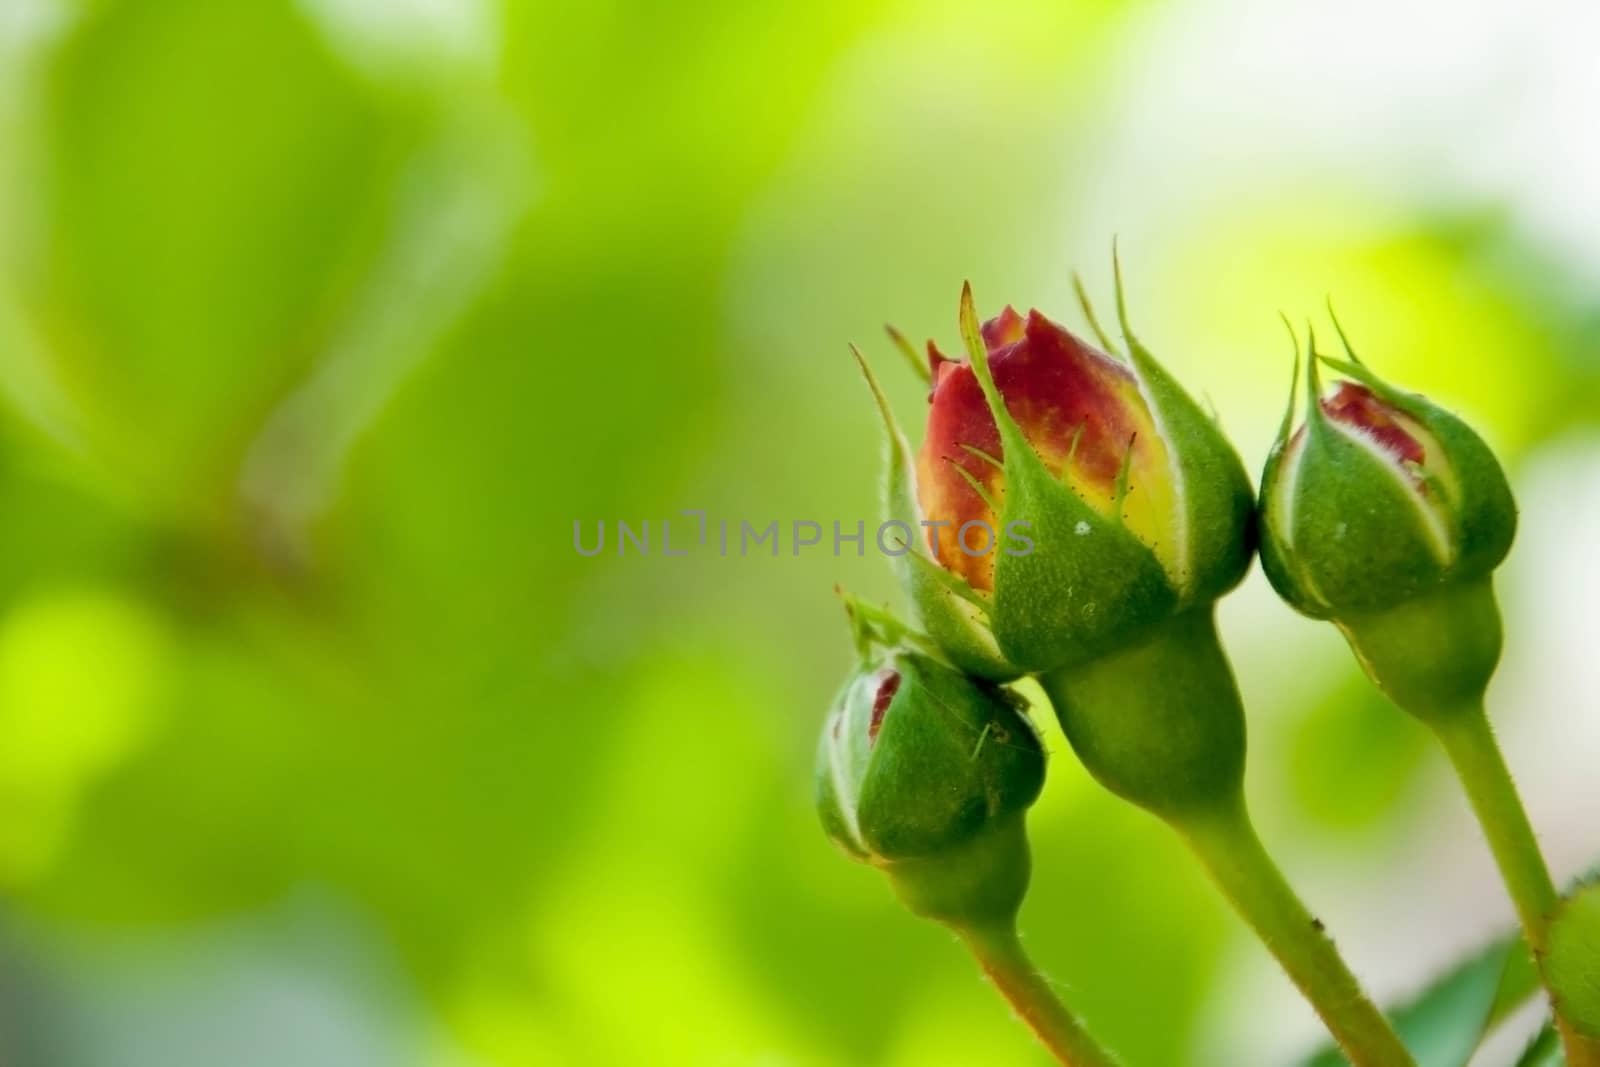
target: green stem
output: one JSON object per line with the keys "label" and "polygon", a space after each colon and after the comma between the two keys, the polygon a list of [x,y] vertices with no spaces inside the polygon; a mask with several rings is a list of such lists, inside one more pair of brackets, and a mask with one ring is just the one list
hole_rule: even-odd
{"label": "green stem", "polygon": [[1525,811],[1481,704],[1427,719],[1441,741],[1466,792],[1492,852],[1523,927],[1528,944],[1537,957],[1546,951],[1549,924],[1560,899]]}
{"label": "green stem", "polygon": [[1142,643],[1042,674],[1040,679],[1075,753],[1096,780],[1120,797],[1162,818],[1182,834],[1220,887],[1316,1009],[1356,1067],[1413,1067],[1413,1060],[1381,1013],[1372,1005],[1317,922],[1301,904],[1263,848],[1246,813],[1242,791],[1246,746],[1245,718],[1237,687],[1216,630],[1212,605],[1179,614],[1153,628]]}
{"label": "green stem", "polygon": [[1241,794],[1233,802],[1206,813],[1174,821],[1215,882],[1257,934],[1315,1009],[1347,1057],[1357,1067],[1412,1067],[1414,1060],[1381,1012],[1368,998],[1318,921],[1305,908],[1264,848],[1248,816]]}
{"label": "green stem", "polygon": [[[1549,925],[1559,905],[1560,898],[1481,701],[1425,718],[1443,744],[1487,840],[1523,928],[1525,940],[1542,966],[1548,949]],[[1558,1017],[1569,1067],[1600,1067],[1600,1043],[1582,1036]]]}
{"label": "green stem", "polygon": [[977,960],[988,978],[1040,1041],[1064,1067],[1114,1067],[1117,1060],[1094,1041],[1056,995],[1047,981],[1028,958],[1012,925],[958,927],[957,931]]}

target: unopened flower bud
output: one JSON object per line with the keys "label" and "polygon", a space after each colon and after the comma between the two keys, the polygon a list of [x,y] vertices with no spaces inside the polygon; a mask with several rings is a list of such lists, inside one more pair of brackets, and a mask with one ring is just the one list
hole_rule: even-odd
{"label": "unopened flower bud", "polygon": [[[1464,422],[1421,397],[1392,388],[1355,359],[1335,360],[1312,353],[1307,363],[1304,423],[1293,429],[1294,400],[1264,470],[1260,501],[1262,565],[1277,592],[1302,613],[1338,623],[1371,675],[1399,704],[1418,713],[1480,697],[1500,654],[1500,627],[1488,577],[1508,552],[1516,526],[1515,506],[1503,470],[1485,443]],[[1324,396],[1317,368],[1320,361],[1349,377]]]}
{"label": "unopened flower bud", "polygon": [[976,681],[917,652],[893,649],[874,653],[843,686],[823,727],[817,767],[817,804],[824,830],[847,854],[885,870],[905,904],[917,914],[951,923],[1009,920],[1020,905],[1028,881],[1029,859],[1022,818],[1043,787],[1044,754],[1014,695],[990,684]]}
{"label": "unopened flower bud", "polygon": [[981,675],[1000,678],[1078,664],[1133,644],[1171,616],[1214,600],[1240,581],[1250,559],[1252,493],[1240,460],[1215,425],[1133,336],[1122,315],[1131,358],[1125,363],[1086,343],[1036,310],[1024,317],[1010,307],[980,327],[969,288],[964,292],[960,318],[969,361],[950,360],[930,344],[933,373],[927,433],[912,473],[907,447],[892,423],[888,495],[893,516],[932,532],[906,558],[902,571],[923,625],[960,667]]}

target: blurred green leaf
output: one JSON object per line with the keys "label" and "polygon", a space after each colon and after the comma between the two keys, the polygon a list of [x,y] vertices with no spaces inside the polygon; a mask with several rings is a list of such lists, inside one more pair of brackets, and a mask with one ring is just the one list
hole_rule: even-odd
{"label": "blurred green leaf", "polygon": [[1516,1062],[1515,1067],[1561,1067],[1566,1063],[1559,1036],[1553,1023],[1546,1023],[1530,1042]]}
{"label": "blurred green leaf", "polygon": [[258,423],[279,396],[315,358],[343,301],[373,255],[391,185],[408,139],[404,121],[343,68],[290,2],[218,5],[202,0],[91,5],[49,70],[47,144],[49,245],[24,296],[90,441],[102,461],[168,510],[205,514],[218,506],[204,499],[226,484]]}
{"label": "blurred green leaf", "polygon": [[[1304,814],[1328,828],[1351,834],[1363,832],[1390,814],[1415,780],[1429,750],[1428,737],[1415,721],[1392,704],[1352,665],[1335,685],[1319,698],[1296,724],[1290,740],[1288,787]],[[1365,771],[1359,775],[1349,774],[1349,767],[1359,764]]]}

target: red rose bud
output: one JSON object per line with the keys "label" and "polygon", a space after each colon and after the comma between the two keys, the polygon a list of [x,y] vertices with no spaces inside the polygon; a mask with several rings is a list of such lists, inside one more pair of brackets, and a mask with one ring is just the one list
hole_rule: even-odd
{"label": "red rose bud", "polygon": [[[1176,567],[1175,505],[1168,456],[1130,370],[1034,310],[1024,319],[1009,307],[981,327],[990,367],[1007,407],[1052,476],[1068,485],[1105,519],[1120,519],[1169,566]],[[946,360],[940,363],[916,475],[923,517],[937,522],[934,544],[938,562],[982,592],[994,590],[995,553],[971,553],[986,530],[1001,530],[1001,516],[990,505],[1004,497],[1004,446],[972,365]]]}
{"label": "red rose bud", "polygon": [[[1357,360],[1346,342],[1347,361],[1310,354],[1305,379],[1304,423],[1294,429],[1294,398],[1263,473],[1260,501],[1263,567],[1279,594],[1302,613],[1339,622],[1371,674],[1399,703],[1413,710],[1482,692],[1499,654],[1499,620],[1488,586],[1489,575],[1508,553],[1516,525],[1515,506],[1503,470],[1483,440],[1460,420],[1421,397],[1393,389]],[[1318,370],[1320,362],[1348,376],[1324,397]],[[1436,643],[1432,651],[1412,645]]]}
{"label": "red rose bud", "polygon": [[892,517],[918,532],[900,568],[923,626],[958,666],[983,677],[1002,678],[1069,665],[1125,646],[1179,611],[1214,600],[1240,580],[1250,559],[1251,490],[1239,458],[1214,424],[1139,343],[1122,315],[1131,358],[1125,363],[1090,345],[1036,310],[1025,318],[1010,307],[979,327],[969,288],[963,295],[962,326],[969,361],[951,360],[935,349],[927,434],[912,472],[908,448],[880,399],[891,442],[887,492]]}
{"label": "red rose bud", "polygon": [[976,681],[924,655],[901,648],[871,651],[840,692],[824,726],[817,760],[816,801],[824,830],[847,854],[885,869],[903,900],[918,914],[948,922],[1010,919],[1019,906],[1027,884],[1029,859],[1021,820],[1043,788],[1045,755],[1015,696],[995,685]]}

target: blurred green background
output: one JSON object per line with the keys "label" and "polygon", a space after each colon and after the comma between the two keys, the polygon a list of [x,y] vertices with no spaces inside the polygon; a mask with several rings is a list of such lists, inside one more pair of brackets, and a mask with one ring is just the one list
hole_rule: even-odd
{"label": "blurred green background", "polygon": [[[733,522],[874,520],[879,440],[844,345],[863,342],[913,427],[921,399],[880,334],[885,320],[952,347],[960,282],[970,277],[985,311],[1034,304],[1072,324],[1071,270],[1108,299],[1110,239],[1119,236],[1140,332],[1182,379],[1210,399],[1255,469],[1282,408],[1290,355],[1278,311],[1327,327],[1327,294],[1370,363],[1468,414],[1508,459],[1522,494],[1524,529],[1501,584],[1512,635],[1493,699],[1506,744],[1557,867],[1571,873],[1600,854],[1594,603],[1600,590],[1600,146],[1592,3],[1430,5],[1417,0],[1291,6],[1247,0],[984,4],[834,0],[789,5],[478,0],[0,0],[0,1063],[22,1067],[233,1065],[1023,1065],[1044,1061],[948,936],[899,912],[880,878],[830,850],[808,805],[814,733],[851,653],[833,585],[892,599],[882,559],[576,554],[572,523],[663,521],[690,507]],[[1251,793],[1267,839],[1375,991],[1390,999],[1510,921],[1483,848],[1420,731],[1368,691],[1333,632],[1291,616],[1255,573],[1222,613],[1252,717]],[[1158,824],[1102,795],[1052,733],[1052,780],[1032,822],[1037,864],[1023,929],[1036,956],[1131,1067],[1285,1062],[1317,1040],[1315,1021]]]}

